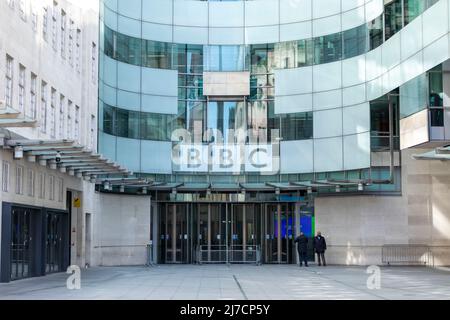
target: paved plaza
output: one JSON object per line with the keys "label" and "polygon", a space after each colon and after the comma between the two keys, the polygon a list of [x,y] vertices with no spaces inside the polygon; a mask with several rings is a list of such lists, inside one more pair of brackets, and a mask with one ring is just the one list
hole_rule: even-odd
{"label": "paved plaza", "polygon": [[438,269],[419,267],[381,267],[381,289],[368,289],[367,282],[369,275],[364,267],[351,267],[335,266],[302,268],[292,265],[266,265],[260,266],[242,265],[159,265],[151,267],[98,267],[81,270],[81,290],[69,290],[66,286],[67,274],[60,273],[38,278],[27,279],[0,285],[0,299],[137,299],[214,300],[218,299],[231,300],[275,299],[280,300],[295,299],[450,299],[450,269],[442,268]]}

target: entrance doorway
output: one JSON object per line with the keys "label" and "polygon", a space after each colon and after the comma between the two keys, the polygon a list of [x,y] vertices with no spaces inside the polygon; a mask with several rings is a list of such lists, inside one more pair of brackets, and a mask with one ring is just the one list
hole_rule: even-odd
{"label": "entrance doorway", "polygon": [[294,228],[295,220],[295,204],[291,204],[272,204],[266,205],[265,224],[265,255],[264,253],[266,263],[293,263],[296,261],[295,256],[295,250],[294,241],[296,233]]}
{"label": "entrance doorway", "polygon": [[45,270],[46,274],[64,271],[66,270],[66,252],[68,247],[67,243],[68,226],[66,213],[48,211],[46,215],[46,239]]}
{"label": "entrance doorway", "polygon": [[10,268],[11,272],[10,279],[14,280],[26,278],[33,276],[33,244],[34,235],[32,233],[32,218],[33,210],[24,208],[14,207],[12,208],[11,225],[11,235],[10,254],[11,252]]}
{"label": "entrance doorway", "polygon": [[297,258],[294,240],[298,230],[303,229],[301,217],[301,204],[297,203],[158,203],[159,225],[159,239],[158,254],[160,263],[268,263],[285,264],[296,263]]}

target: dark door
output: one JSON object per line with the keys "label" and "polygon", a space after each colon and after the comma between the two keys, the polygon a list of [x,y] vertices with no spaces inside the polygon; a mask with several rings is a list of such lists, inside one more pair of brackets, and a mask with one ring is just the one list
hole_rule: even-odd
{"label": "dark door", "polygon": [[46,273],[52,273],[64,271],[64,260],[65,240],[65,218],[66,220],[68,215],[61,213],[48,212],[46,216]]}
{"label": "dark door", "polygon": [[161,261],[164,263],[189,263],[190,257],[191,257],[190,250],[191,244],[190,239],[188,205],[182,204],[161,204],[160,209],[160,233],[161,255]]}
{"label": "dark door", "polygon": [[31,229],[32,226],[31,219],[32,210],[21,208],[13,208],[12,210],[11,237],[11,275],[10,279],[14,280],[26,278],[32,276],[32,242],[34,239],[32,238]]}

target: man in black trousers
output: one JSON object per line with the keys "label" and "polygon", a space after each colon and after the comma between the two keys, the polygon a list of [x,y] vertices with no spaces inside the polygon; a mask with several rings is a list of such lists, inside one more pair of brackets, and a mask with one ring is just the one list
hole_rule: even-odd
{"label": "man in black trousers", "polygon": [[325,255],[324,254],[327,248],[325,238],[322,236],[320,230],[319,232],[318,230],[317,235],[314,239],[314,249],[317,255],[318,259],[318,266],[321,266],[321,259],[323,263],[323,266],[327,266],[326,265]]}
{"label": "man in black trousers", "polygon": [[300,235],[295,239],[295,243],[297,243],[297,248],[299,256],[300,265],[301,267],[303,262],[304,262],[306,267],[308,267],[307,256],[307,247],[308,239],[304,234],[303,232],[300,232]]}

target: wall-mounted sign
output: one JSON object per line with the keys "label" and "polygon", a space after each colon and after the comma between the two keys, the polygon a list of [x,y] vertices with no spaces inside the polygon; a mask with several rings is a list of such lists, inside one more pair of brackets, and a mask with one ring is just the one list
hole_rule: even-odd
{"label": "wall-mounted sign", "polygon": [[74,198],[73,202],[73,206],[76,208],[80,208],[81,206],[81,199],[79,197],[75,197],[77,198]]}

